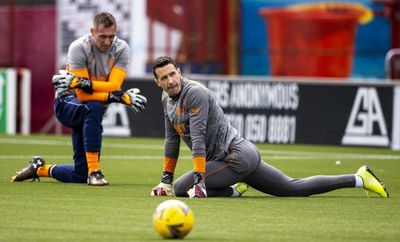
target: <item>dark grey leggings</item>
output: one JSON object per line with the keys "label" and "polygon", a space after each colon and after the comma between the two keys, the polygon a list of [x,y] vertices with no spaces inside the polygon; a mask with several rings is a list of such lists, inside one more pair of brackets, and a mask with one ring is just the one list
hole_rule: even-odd
{"label": "dark grey leggings", "polygon": [[[286,175],[277,169],[261,160],[258,150],[251,142],[245,140],[238,144],[231,145],[230,152],[223,160],[217,161],[208,161],[206,165],[206,181],[207,193],[209,197],[226,197],[232,195],[232,189],[230,186],[238,182],[244,182],[253,188],[265,193],[276,196],[299,197],[308,196],[327,192],[341,188],[349,188],[355,186],[355,178],[353,174],[345,175],[324,176],[320,175],[299,179],[292,178]],[[187,192],[193,185],[193,172],[189,171],[177,179],[174,185],[174,191],[177,197],[187,196]]]}
{"label": "dark grey leggings", "polygon": [[355,179],[354,174],[350,175],[335,175],[329,176],[325,175],[321,175],[298,179],[291,178],[272,166],[264,162],[261,162],[257,169],[242,181],[244,181],[252,187],[260,191],[271,195],[280,196],[300,197],[323,193],[342,188],[355,187]]}

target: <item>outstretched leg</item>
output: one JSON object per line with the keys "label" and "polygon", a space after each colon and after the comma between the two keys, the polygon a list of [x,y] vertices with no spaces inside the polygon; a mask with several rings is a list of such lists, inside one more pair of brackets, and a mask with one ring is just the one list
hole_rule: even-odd
{"label": "outstretched leg", "polygon": [[260,191],[271,195],[278,196],[303,197],[327,192],[335,190],[335,189],[355,187],[356,180],[354,174],[344,175],[335,175],[327,176],[321,175],[298,179],[291,178],[276,168],[262,161],[261,162],[257,169],[244,180],[250,186]]}

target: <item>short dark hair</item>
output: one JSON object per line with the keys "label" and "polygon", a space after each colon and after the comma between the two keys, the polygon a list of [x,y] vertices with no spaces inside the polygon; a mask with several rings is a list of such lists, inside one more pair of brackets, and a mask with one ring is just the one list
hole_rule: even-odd
{"label": "short dark hair", "polygon": [[172,64],[176,67],[174,68],[178,68],[177,64],[176,63],[171,57],[167,56],[162,56],[157,58],[156,58],[154,62],[153,63],[152,70],[153,68],[153,74],[156,79],[157,77],[157,76],[155,72],[156,69],[159,68],[163,67],[169,64]]}
{"label": "short dark hair", "polygon": [[113,15],[107,12],[102,12],[97,14],[96,14],[93,19],[93,24],[96,28],[97,27],[101,25],[102,25],[106,28],[108,28],[114,26],[116,27],[116,23],[115,19]]}

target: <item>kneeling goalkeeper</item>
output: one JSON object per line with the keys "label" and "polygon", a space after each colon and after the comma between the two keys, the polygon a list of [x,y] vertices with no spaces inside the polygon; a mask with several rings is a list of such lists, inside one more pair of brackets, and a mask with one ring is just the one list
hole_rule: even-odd
{"label": "kneeling goalkeeper", "polygon": [[54,75],[52,83],[56,92],[54,107],[55,115],[62,124],[72,129],[73,158],[74,164],[51,165],[46,163],[42,157],[34,157],[32,161],[12,178],[13,182],[42,177],[52,177],[62,182],[83,183],[87,182],[88,185],[99,186],[109,185],[99,166],[102,141],[102,124],[103,116],[109,103],[116,102],[125,104],[136,113],[144,110],[147,101],[145,97],[139,94],[139,89],[131,89],[125,92],[120,89],[126,75],[130,56],[130,49],[126,42],[116,37],[116,23],[114,18],[111,14],[104,12],[96,15],[93,20],[93,25],[89,33],[74,41],[69,48],[67,60],[67,71],[63,71],[58,75]]}

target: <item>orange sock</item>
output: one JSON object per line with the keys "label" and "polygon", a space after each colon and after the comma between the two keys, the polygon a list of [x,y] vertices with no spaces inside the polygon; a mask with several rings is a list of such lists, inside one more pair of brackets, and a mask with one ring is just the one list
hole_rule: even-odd
{"label": "orange sock", "polygon": [[49,173],[50,168],[51,170],[52,165],[46,164],[43,166],[39,167],[37,171],[36,170],[36,174],[40,177],[48,177],[50,176]]}
{"label": "orange sock", "polygon": [[88,174],[89,174],[93,171],[99,170],[99,152],[86,152],[86,156],[88,167]]}

